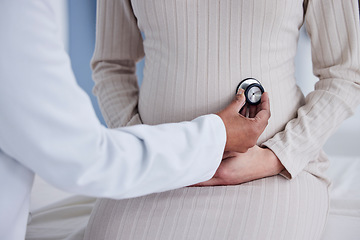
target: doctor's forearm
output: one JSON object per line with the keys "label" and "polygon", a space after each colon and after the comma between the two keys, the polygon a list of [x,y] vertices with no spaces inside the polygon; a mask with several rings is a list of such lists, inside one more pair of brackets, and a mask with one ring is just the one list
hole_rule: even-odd
{"label": "doctor's forearm", "polygon": [[[57,23],[46,1],[23,1],[6,1],[6,10],[0,17],[9,21],[0,21],[0,30],[2,34],[0,74],[0,78],[5,84],[0,89],[0,149],[20,164],[41,176],[54,185],[65,190],[87,195],[118,198],[142,195],[157,191],[162,191],[195,183],[211,177],[220,161],[226,139],[224,126],[219,116],[209,115],[198,120],[177,125],[167,125],[156,127],[142,126],[120,130],[108,130],[99,123],[87,94],[77,85],[68,56],[58,36]],[[14,40],[27,39],[19,44],[14,44]],[[19,2],[24,6],[19,8]],[[18,16],[10,13],[17,12]]]}
{"label": "doctor's forearm", "polygon": [[[96,151],[104,158],[89,160],[82,165],[83,170],[79,171],[81,174],[75,177],[82,180],[80,185],[76,185],[78,191],[97,189],[96,194],[103,197],[118,198],[133,197],[151,193],[164,191],[189,185],[210,179],[220,163],[225,144],[225,130],[221,119],[215,115],[208,115],[192,121],[174,124],[165,124],[154,127],[145,125],[124,128],[119,131],[105,129],[102,144]],[[79,182],[75,178],[73,182]]]}

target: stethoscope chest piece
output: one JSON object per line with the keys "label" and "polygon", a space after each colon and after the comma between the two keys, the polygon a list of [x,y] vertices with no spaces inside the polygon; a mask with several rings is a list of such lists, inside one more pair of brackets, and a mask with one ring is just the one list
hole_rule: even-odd
{"label": "stethoscope chest piece", "polygon": [[259,81],[254,78],[246,78],[240,82],[236,90],[236,93],[238,93],[239,89],[243,89],[246,99],[247,103],[248,103],[252,105],[256,105],[260,103],[261,101],[261,97],[264,92],[264,89]]}

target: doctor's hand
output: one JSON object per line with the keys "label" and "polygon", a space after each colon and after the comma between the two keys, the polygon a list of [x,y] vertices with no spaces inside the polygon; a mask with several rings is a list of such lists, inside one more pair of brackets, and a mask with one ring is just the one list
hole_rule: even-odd
{"label": "doctor's hand", "polygon": [[277,157],[270,149],[266,148],[261,148],[256,145],[248,150],[246,153],[229,152],[225,152],[221,163],[214,176],[210,180],[194,185],[195,186],[205,186],[228,185],[235,185],[266,177],[267,177],[279,174],[284,168],[284,167],[281,163]]}
{"label": "doctor's hand", "polygon": [[245,99],[244,92],[240,91],[235,97],[231,103],[223,110],[217,114],[223,120],[226,130],[227,139],[225,147],[225,151],[233,151],[243,153],[255,145],[259,137],[264,130],[268,123],[268,119],[270,118],[270,107],[268,95],[266,92],[262,95],[261,103],[254,108],[250,117],[248,118],[239,113],[242,108],[245,104]]}

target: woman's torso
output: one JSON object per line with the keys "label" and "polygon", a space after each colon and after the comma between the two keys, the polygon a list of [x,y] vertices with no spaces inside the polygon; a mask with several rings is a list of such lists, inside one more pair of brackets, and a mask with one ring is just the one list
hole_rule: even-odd
{"label": "woman's torso", "polygon": [[[189,120],[203,114],[216,112],[227,105],[233,97],[238,84],[243,78],[254,77],[261,81],[270,96],[272,116],[267,128],[259,140],[259,144],[282,130],[287,122],[296,116],[296,111],[303,103],[303,96],[294,80],[294,61],[300,25],[303,21],[302,0],[132,0],[132,5],[140,28],[145,34],[144,48],[146,57],[143,83],[140,90],[139,113],[144,123],[151,124]],[[107,199],[99,201],[94,210],[85,235],[86,239],[95,239],[107,237],[113,239],[318,239],[325,224],[328,206],[327,184],[312,174],[302,170],[291,182],[280,176],[266,178],[235,186],[229,186],[198,188],[185,188],[128,200],[115,201]]]}
{"label": "woman's torso", "polygon": [[250,77],[259,79],[270,96],[272,116],[268,127],[259,140],[263,142],[278,132],[282,130],[288,121],[296,116],[296,111],[303,103],[303,96],[296,84],[294,76],[294,59],[296,52],[299,29],[303,21],[302,0],[256,0],[252,1],[242,0],[132,0],[132,6],[140,28],[144,35],[145,62],[144,77],[140,92],[139,112],[143,122],[147,124],[154,124],[189,120],[204,114],[217,112],[228,104],[234,96],[236,87],[241,80]]}

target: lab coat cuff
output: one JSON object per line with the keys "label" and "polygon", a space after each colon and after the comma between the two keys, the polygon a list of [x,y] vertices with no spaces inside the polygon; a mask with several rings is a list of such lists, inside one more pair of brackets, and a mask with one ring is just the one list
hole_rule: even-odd
{"label": "lab coat cuff", "polygon": [[212,142],[211,147],[216,153],[213,159],[206,159],[206,160],[205,164],[210,167],[211,171],[206,174],[204,182],[205,181],[211,179],[214,175],[220,164],[222,160],[222,158],[225,148],[227,136],[226,135],[226,129],[224,124],[222,120],[218,115],[214,114],[210,114],[200,117],[201,118],[206,118],[211,125],[212,127],[211,131],[212,135]]}
{"label": "lab coat cuff", "polygon": [[226,130],[223,120],[217,115],[215,114],[208,114],[210,115],[206,115],[206,117],[210,118],[214,124],[214,128],[215,136],[216,136],[214,139],[223,151],[225,150],[226,140],[227,139]]}

